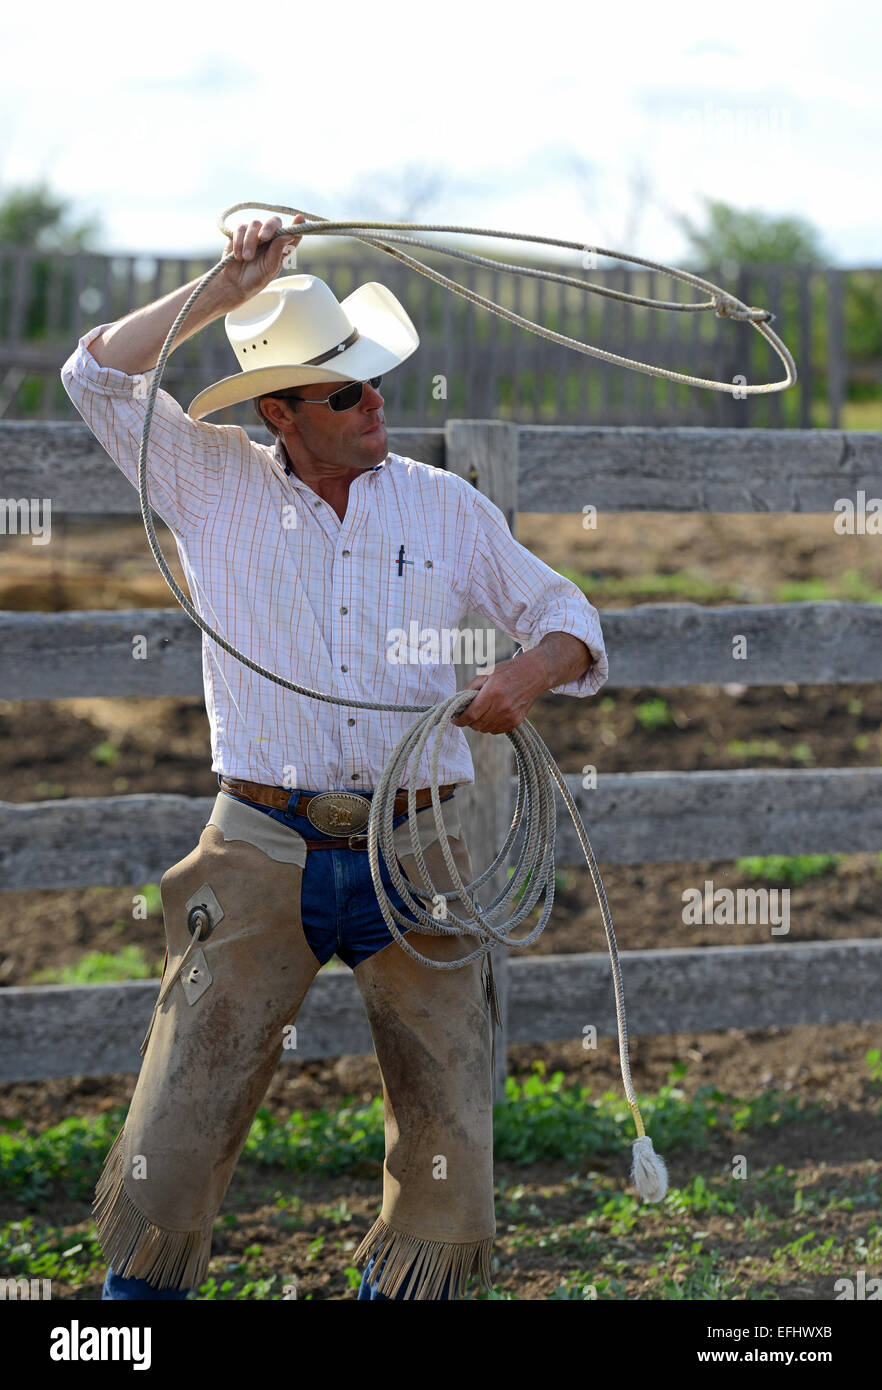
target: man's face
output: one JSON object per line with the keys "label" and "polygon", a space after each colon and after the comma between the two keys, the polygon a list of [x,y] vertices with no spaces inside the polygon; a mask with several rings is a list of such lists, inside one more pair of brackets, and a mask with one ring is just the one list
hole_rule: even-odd
{"label": "man's face", "polygon": [[[384,398],[379,391],[365,381],[360,403],[346,411],[334,411],[322,401],[344,384],[338,381],[305,385],[297,388],[301,401],[280,400],[276,403],[285,409],[285,418],[276,421],[282,430],[289,452],[303,452],[315,462],[347,468],[371,468],[387,457],[387,434],[383,413]],[[264,399],[263,406],[265,411],[269,401]]]}

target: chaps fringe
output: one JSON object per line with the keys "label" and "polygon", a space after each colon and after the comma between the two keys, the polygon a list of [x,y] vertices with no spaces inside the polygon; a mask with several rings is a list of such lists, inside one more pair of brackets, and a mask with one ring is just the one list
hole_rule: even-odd
{"label": "chaps fringe", "polygon": [[209,1264],[213,1224],[193,1231],[166,1230],[150,1222],[132,1202],[123,1185],[123,1126],[108,1154],[97,1185],[93,1207],[99,1243],[104,1254],[115,1273],[121,1276],[142,1278],[158,1288],[196,1288],[205,1280]]}
{"label": "chaps fringe", "polygon": [[405,1297],[415,1300],[432,1300],[440,1298],[447,1278],[451,1280],[450,1296],[456,1298],[473,1272],[478,1274],[488,1289],[492,1289],[490,1262],[495,1237],[469,1242],[443,1242],[426,1240],[399,1232],[390,1227],[382,1217],[378,1217],[353,1256],[354,1264],[366,1264],[375,1256],[375,1268],[372,1274],[372,1282],[382,1294],[394,1299],[407,1280]]}

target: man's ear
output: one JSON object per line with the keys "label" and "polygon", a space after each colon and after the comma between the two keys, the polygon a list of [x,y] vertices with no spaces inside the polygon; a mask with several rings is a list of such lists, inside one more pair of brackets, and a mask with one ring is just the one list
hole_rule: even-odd
{"label": "man's ear", "polygon": [[287,402],[274,397],[265,397],[260,399],[258,403],[259,409],[266,420],[270,421],[278,429],[289,429],[293,422],[294,411]]}

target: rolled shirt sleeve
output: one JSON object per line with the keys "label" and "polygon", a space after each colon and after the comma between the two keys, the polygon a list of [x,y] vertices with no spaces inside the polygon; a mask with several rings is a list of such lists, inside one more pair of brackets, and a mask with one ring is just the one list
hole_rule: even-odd
{"label": "rolled shirt sleeve", "polygon": [[486,616],[529,651],[551,632],[569,633],[584,642],[593,657],[591,666],[580,678],[552,687],[552,693],[585,697],[596,693],[608,680],[608,661],[598,611],[575,585],[549,567],[514,539],[501,509],[472,488],[475,524],[474,547],[470,562],[470,607]]}
{"label": "rolled shirt sleeve", "polygon": [[[161,389],[156,395],[148,445],[147,488],[151,506],[175,533],[184,535],[199,529],[216,499],[231,447],[245,434],[237,427],[212,425],[192,420],[171,395]],[[68,395],[83,420],[134,487],[138,487],[138,464],[147,400],[156,370],[134,376],[99,364],[88,350],[90,343],[111,325],[104,324],[87,331],[61,369],[61,380]]]}

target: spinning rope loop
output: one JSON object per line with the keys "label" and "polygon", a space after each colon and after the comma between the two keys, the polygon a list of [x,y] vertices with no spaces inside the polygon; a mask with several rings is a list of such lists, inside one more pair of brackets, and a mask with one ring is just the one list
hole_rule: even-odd
{"label": "spinning rope loop", "polygon": [[[367,829],[369,864],[381,914],[400,948],[425,967],[438,970],[459,969],[500,945],[515,947],[533,944],[547,925],[554,901],[555,783],[572,818],[599,903],[612,967],[620,1062],[624,1088],[638,1136],[633,1146],[632,1176],[642,1198],[661,1201],[667,1189],[666,1167],[645,1132],[630,1075],[623,985],[611,915],[590,842],[564,777],[538,733],[528,720],[505,734],[514,747],[518,778],[517,800],[508,834],[493,862],[471,884],[463,884],[451,853],[438,790],[438,766],[442,738],[452,720],[465,710],[479,691],[461,691],[435,706],[415,706],[351,700],[300,686],[248,658],[210,626],[176,584],[156,539],[147,487],[148,442],[155,402],[165,367],[184,320],[203,291],[235,257],[229,252],[202,277],[175,319],[163,345],[148,394],[139,457],[138,484],[141,513],[152,554],[168,586],[185,612],[207,636],[250,670],[289,691],[311,699],[345,707],[421,715],[389,756],[373,795]],[[453,292],[534,333],[572,349],[638,371],[695,386],[741,394],[761,394],[785,389],[796,381],[796,369],[788,349],[768,326],[773,316],[767,310],[750,307],[700,277],[644,259],[560,239],[467,227],[384,222],[330,221],[304,212],[308,222],[279,229],[272,238],[315,235],[350,236],[390,255]],[[709,381],[621,357],[550,330],[467,289],[398,249],[401,244],[441,252],[477,265],[559,283],[639,306],[682,312],[708,311],[751,323],[771,344],[786,367],[786,379],[772,384],[743,386]],[[414,231],[471,234],[593,252],[658,270],[711,293],[711,300],[689,305],[647,299],[554,272],[507,264],[402,234]],[[442,894],[432,884],[420,845],[416,816],[416,773],[423,752],[433,735],[430,790],[440,847],[454,889]],[[392,905],[381,878],[379,858],[381,851],[395,887],[421,930],[431,934],[471,936],[476,944],[469,953],[457,961],[437,961],[419,953],[398,927],[415,925]],[[409,831],[420,878],[419,887],[402,876],[393,842],[395,792],[407,780]],[[503,866],[522,823],[525,834],[516,867],[501,890],[485,908],[473,896]],[[217,225],[229,239],[226,217],[245,208],[297,214],[300,210],[286,205],[243,203],[226,208]],[[522,937],[513,934],[542,897],[540,921]],[[462,916],[448,909],[451,900],[463,905]],[[431,913],[413,893],[433,904]]]}
{"label": "spinning rope loop", "polygon": [[[797,381],[796,365],[788,348],[769,326],[775,316],[766,309],[748,306],[713,283],[691,273],[650,260],[599,247],[587,247],[584,243],[484,228],[436,224],[328,220],[304,211],[307,222],[280,229],[274,236],[347,236],[387,253],[447,289],[544,338],[584,354],[660,378],[739,396],[767,394],[787,389]],[[718,382],[668,370],[596,348],[523,317],[461,285],[390,244],[422,248],[494,270],[557,283],[641,307],[685,313],[714,311],[716,316],[749,322],[769,342],[786,369],[786,377],[776,382],[754,385]],[[711,299],[692,304],[646,298],[547,270],[510,264],[400,233],[409,231],[464,234],[558,247],[626,261],[654,270],[711,293]],[[233,237],[225,222],[232,213],[259,207],[271,212],[296,214],[301,211],[284,205],[240,203],[228,207],[217,221],[222,234]],[[373,231],[393,232],[381,239],[364,234]]]}

